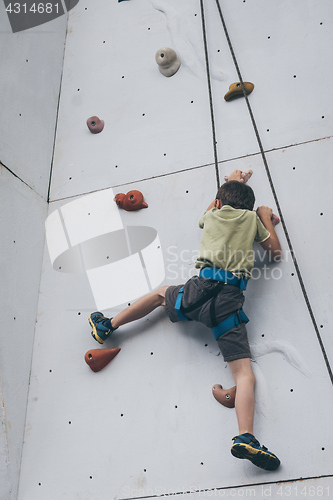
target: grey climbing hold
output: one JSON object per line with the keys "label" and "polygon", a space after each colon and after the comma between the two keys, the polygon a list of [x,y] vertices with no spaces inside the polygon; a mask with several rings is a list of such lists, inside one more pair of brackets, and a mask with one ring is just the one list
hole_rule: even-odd
{"label": "grey climbing hold", "polygon": [[165,47],[158,50],[155,56],[156,61],[159,67],[160,72],[167,77],[173,76],[178,70],[181,64],[178,58],[176,53],[172,48]]}

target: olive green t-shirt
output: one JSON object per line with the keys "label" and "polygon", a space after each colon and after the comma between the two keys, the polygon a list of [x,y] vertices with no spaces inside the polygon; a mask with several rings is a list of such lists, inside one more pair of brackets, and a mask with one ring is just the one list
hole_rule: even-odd
{"label": "olive green t-shirt", "polygon": [[250,278],[252,269],[254,264],[254,258],[253,241],[262,242],[269,238],[270,234],[254,211],[239,209],[235,209],[225,204],[221,209],[214,208],[204,213],[199,222],[199,227],[203,229],[203,233],[198,257],[195,264],[195,268],[212,267],[221,268],[231,272],[239,277]]}

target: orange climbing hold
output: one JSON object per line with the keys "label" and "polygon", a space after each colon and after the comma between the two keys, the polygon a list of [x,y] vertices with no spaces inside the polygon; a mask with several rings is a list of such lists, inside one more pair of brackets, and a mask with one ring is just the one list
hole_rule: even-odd
{"label": "orange climbing hold", "polygon": [[220,384],[215,384],[212,389],[213,395],[216,400],[221,404],[226,407],[230,408],[234,408],[235,406],[236,386],[235,386],[230,389],[226,390],[224,390]]}
{"label": "orange climbing hold", "polygon": [[95,134],[99,133],[103,130],[104,126],[104,121],[99,119],[97,116],[93,116],[87,119],[87,125],[91,133]]}
{"label": "orange climbing hold", "polygon": [[87,364],[88,364],[92,371],[97,372],[103,369],[119,352],[122,348],[114,348],[110,349],[93,349],[89,351],[85,354],[85,360]]}
{"label": "orange climbing hold", "polygon": [[133,211],[148,207],[148,204],[144,200],[143,194],[139,191],[135,190],[131,190],[125,195],[124,193],[120,193],[115,196],[114,200],[120,208],[122,208],[128,211]]}
{"label": "orange climbing hold", "polygon": [[[240,82],[230,84],[229,91],[225,94],[224,99],[227,101],[231,100],[234,98],[240,97],[244,95],[241,84]],[[252,92],[254,88],[254,84],[253,84],[249,82],[243,82],[244,84],[245,91],[246,95],[248,95]]]}

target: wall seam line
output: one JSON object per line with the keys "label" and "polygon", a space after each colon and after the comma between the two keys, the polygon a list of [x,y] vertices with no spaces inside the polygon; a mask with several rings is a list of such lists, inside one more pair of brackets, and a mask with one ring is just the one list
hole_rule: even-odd
{"label": "wall seam line", "polygon": [[66,32],[63,53],[63,58],[62,69],[59,88],[58,99],[56,114],[54,133],[54,139],[53,143],[50,170],[48,190],[47,195],[47,202],[50,203],[50,195],[52,179],[54,161],[56,142],[58,125],[60,102],[62,87],[64,71],[64,67],[66,47],[67,41],[68,27],[68,23],[69,15],[67,12],[67,19]]}
{"label": "wall seam line", "polygon": [[30,189],[43,200],[46,201],[44,197],[40,194],[26,182],[16,174],[8,167],[2,162],[0,160],[0,165],[3,167],[11,174],[16,178],[19,180]]}

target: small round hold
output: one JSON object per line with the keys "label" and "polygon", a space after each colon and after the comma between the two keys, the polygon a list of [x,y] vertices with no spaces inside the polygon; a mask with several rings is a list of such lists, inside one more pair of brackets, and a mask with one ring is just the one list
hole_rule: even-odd
{"label": "small round hold", "polygon": [[159,66],[159,69],[162,74],[167,77],[173,76],[178,70],[181,64],[178,58],[176,53],[172,48],[165,47],[158,50],[155,56],[156,61]]}
{"label": "small round hold", "polygon": [[87,125],[91,133],[95,134],[99,133],[103,130],[104,126],[104,121],[100,119],[96,116],[93,116],[87,119]]}

